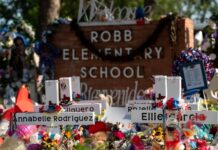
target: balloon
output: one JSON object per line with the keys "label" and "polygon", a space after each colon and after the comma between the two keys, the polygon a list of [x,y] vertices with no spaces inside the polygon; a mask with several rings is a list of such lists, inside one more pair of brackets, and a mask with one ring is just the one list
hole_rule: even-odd
{"label": "balloon", "polygon": [[35,125],[18,125],[15,133],[19,139],[29,139],[30,135],[34,133],[36,130],[37,129]]}
{"label": "balloon", "polygon": [[4,141],[4,139],[2,138],[0,138],[0,145],[2,145]]}

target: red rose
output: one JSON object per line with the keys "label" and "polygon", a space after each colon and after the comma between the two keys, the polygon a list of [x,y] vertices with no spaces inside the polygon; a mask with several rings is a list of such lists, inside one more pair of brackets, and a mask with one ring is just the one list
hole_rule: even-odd
{"label": "red rose", "polygon": [[144,146],[143,142],[138,135],[137,135],[133,136],[133,138],[131,140],[132,144],[133,142],[134,147],[141,148],[142,148],[143,150]]}
{"label": "red rose", "polygon": [[115,131],[117,132],[113,132],[114,136],[122,140],[125,139],[125,134],[120,131]]}
{"label": "red rose", "polygon": [[39,112],[44,112],[44,106],[42,106],[39,108]]}
{"label": "red rose", "polygon": [[215,137],[215,135],[218,130],[218,128],[216,126],[212,126],[212,128],[210,130],[210,134],[213,134]]}
{"label": "red rose", "polygon": [[56,105],[55,107],[55,111],[60,111],[62,109],[60,105]]}
{"label": "red rose", "polygon": [[157,102],[157,106],[158,108],[162,108],[163,106],[163,102],[161,101],[159,102]]}
{"label": "red rose", "polygon": [[167,100],[166,105],[167,109],[173,110],[171,109],[173,109],[173,104],[172,106],[173,100],[173,98],[169,98],[171,99]]}
{"label": "red rose", "polygon": [[80,94],[77,94],[76,97],[78,99],[80,99]]}
{"label": "red rose", "polygon": [[80,134],[76,134],[78,135],[74,136],[75,141],[76,140],[80,140],[81,137]]}

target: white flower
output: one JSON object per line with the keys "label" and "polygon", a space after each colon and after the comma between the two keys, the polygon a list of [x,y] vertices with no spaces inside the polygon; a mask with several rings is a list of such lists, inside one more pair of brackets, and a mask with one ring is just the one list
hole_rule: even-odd
{"label": "white flower", "polygon": [[40,143],[38,136],[38,132],[35,133],[30,135],[30,143]]}
{"label": "white flower", "polygon": [[58,135],[57,132],[54,137],[55,140],[60,140],[61,137],[59,133]]}

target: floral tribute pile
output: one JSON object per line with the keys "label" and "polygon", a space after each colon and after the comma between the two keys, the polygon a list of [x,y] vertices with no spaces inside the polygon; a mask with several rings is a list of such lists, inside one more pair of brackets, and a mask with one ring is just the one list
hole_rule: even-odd
{"label": "floral tribute pile", "polygon": [[[116,150],[159,150],[163,149],[170,150],[194,150],[192,149],[202,150],[217,149],[218,139],[217,133],[218,125],[203,125],[197,124],[190,120],[184,125],[180,123],[181,110],[189,107],[184,103],[174,98],[168,99],[165,106],[164,105],[160,106],[164,109],[166,114],[171,113],[177,114],[176,117],[165,118],[165,124],[141,124],[135,123],[123,124],[119,122],[113,124],[102,119],[104,115],[105,110],[102,110],[102,116],[96,116],[96,122],[92,125],[82,125],[80,126],[71,124],[66,126],[59,126],[59,132],[54,133],[50,132],[48,127],[36,125],[18,125],[14,129],[12,122],[12,113],[21,112],[33,112],[33,104],[29,103],[28,92],[27,87],[22,86],[19,91],[15,106],[7,110],[1,105],[1,117],[2,115],[0,126],[0,149],[8,148],[9,147],[16,150],[20,147],[24,147],[28,150],[92,150],[90,149],[103,150],[107,149]],[[48,107],[40,107],[40,113],[60,113],[64,111],[62,106],[50,103]],[[145,97],[149,97],[153,94],[151,89],[146,93]],[[209,109],[215,110],[216,108],[211,108],[209,104]],[[197,116],[204,120],[204,116]],[[14,140],[14,144],[7,144]],[[161,107],[155,107],[152,109],[158,109]],[[154,102],[153,107],[158,105]],[[157,98],[164,98],[162,95]],[[27,104],[24,106],[20,104]]]}

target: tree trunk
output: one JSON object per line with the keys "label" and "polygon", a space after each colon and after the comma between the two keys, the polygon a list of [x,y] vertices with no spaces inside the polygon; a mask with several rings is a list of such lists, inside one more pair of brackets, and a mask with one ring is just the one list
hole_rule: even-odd
{"label": "tree trunk", "polygon": [[152,16],[152,12],[153,12],[156,4],[156,0],[144,0],[144,6],[151,6],[152,7],[150,13],[146,14],[146,17],[151,17]]}
{"label": "tree trunk", "polygon": [[61,0],[40,0],[39,18],[39,32],[38,32],[41,36],[41,32],[46,29],[46,27],[56,19],[59,17],[61,2]]}
{"label": "tree trunk", "polygon": [[[215,46],[215,47],[213,51],[216,55],[216,58],[214,62],[214,67],[217,68],[218,68],[218,50],[217,52],[218,48],[218,28],[216,28],[216,36],[215,41],[216,39]],[[216,21],[216,27],[218,27],[218,21]]]}

